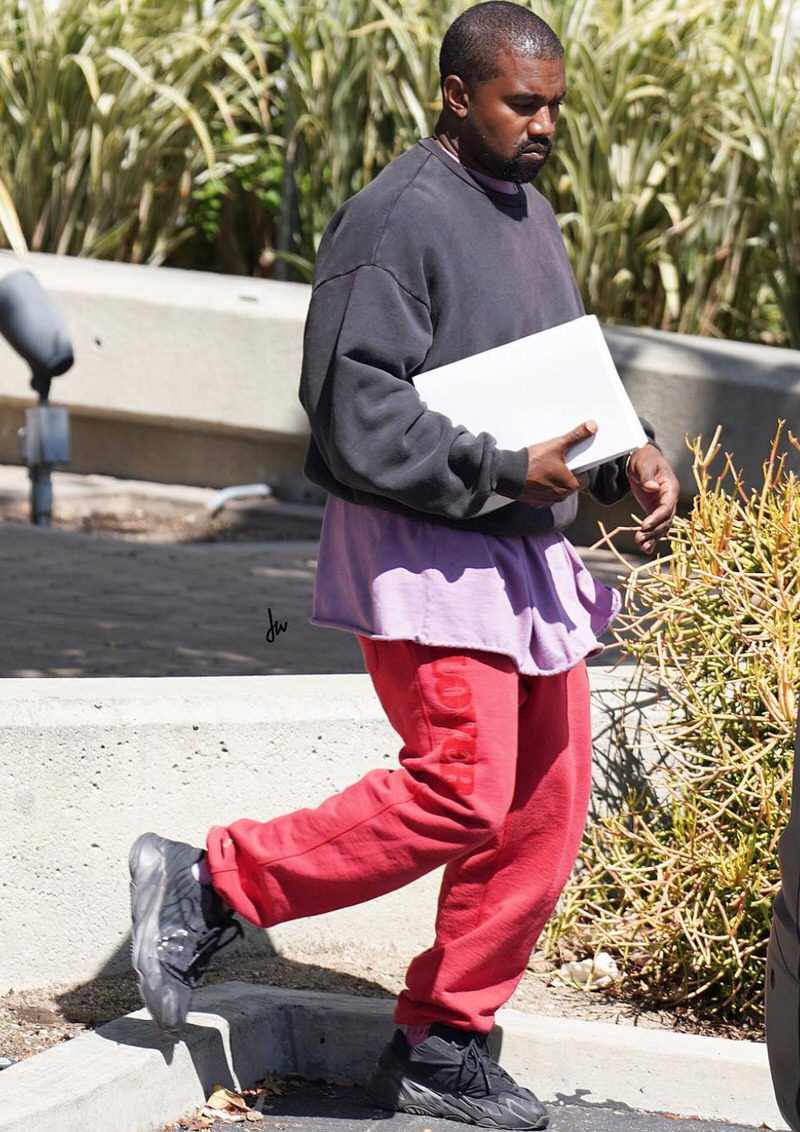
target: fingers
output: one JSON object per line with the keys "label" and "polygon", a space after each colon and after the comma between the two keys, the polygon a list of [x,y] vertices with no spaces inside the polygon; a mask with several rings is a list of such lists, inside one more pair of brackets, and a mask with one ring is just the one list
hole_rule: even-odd
{"label": "fingers", "polygon": [[673,509],[665,504],[658,507],[644,519],[634,537],[637,544],[645,553],[651,553],[654,549],[657,541],[668,536],[673,516]]}
{"label": "fingers", "polygon": [[639,485],[631,485],[638,502],[644,506],[647,512],[635,537],[637,543],[644,552],[651,553],[658,540],[667,537],[674,518],[679,496],[679,483],[670,469],[657,472],[657,479],[650,479]]}
{"label": "fingers", "polygon": [[526,483],[517,501],[537,507],[551,506],[561,501],[580,489],[580,483],[564,465],[564,472],[542,469],[534,472]]}
{"label": "fingers", "polygon": [[674,511],[671,506],[664,505],[655,509],[642,523],[639,531],[636,540],[643,548],[649,551],[656,541],[667,536],[671,527]]}
{"label": "fingers", "polygon": [[518,500],[533,506],[548,506],[560,501],[581,488],[582,484],[566,464],[567,450],[597,433],[597,423],[591,420],[582,423],[563,435],[528,447],[529,467],[525,486]]}
{"label": "fingers", "polygon": [[634,534],[634,540],[641,551],[646,554],[651,554],[655,548],[655,540],[651,540],[641,529]]}
{"label": "fingers", "polygon": [[593,420],[588,420],[580,424],[573,429],[566,433],[560,438],[564,453],[570,448],[596,434],[598,428],[597,423]]}
{"label": "fingers", "polygon": [[632,488],[636,486],[651,491],[657,491],[662,487],[661,478],[662,471],[669,468],[661,452],[651,444],[646,444],[641,448],[634,451],[630,454],[627,467],[628,478]]}

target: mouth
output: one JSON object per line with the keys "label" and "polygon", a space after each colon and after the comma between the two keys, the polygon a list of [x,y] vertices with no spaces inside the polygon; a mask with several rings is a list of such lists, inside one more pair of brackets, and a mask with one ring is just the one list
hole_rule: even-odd
{"label": "mouth", "polygon": [[522,152],[523,156],[533,157],[541,161],[545,161],[549,156],[552,148],[549,144],[539,143],[526,147]]}

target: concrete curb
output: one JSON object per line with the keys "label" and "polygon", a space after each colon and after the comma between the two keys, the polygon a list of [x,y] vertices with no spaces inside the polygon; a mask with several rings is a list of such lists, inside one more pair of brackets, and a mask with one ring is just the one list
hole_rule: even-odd
{"label": "concrete curb", "polygon": [[[185,1040],[174,1046],[160,1037],[144,1011],[136,1012],[6,1070],[0,1076],[0,1132],[29,1132],[37,1120],[62,1132],[149,1132],[202,1103],[216,1082],[234,1088],[250,1085],[270,1071],[348,1083],[363,1083],[391,1030],[391,1002],[230,982],[198,991]],[[498,1015],[493,1052],[520,1082],[534,1088],[544,1101],[567,1100],[621,1106],[779,1129],[785,1128],[774,1102],[764,1045],[607,1024],[531,1016],[507,1009]]]}

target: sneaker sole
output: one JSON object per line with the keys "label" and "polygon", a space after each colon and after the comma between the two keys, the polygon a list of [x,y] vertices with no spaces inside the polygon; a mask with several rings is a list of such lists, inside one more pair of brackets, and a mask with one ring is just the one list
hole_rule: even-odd
{"label": "sneaker sole", "polygon": [[154,834],[148,833],[140,836],[132,846],[129,857],[132,929],[131,946],[131,960],[142,1000],[159,1028],[172,1037],[177,1036],[185,1022],[191,992],[166,975],[157,956],[157,945],[160,933],[159,917],[167,886],[165,841]]}
{"label": "sneaker sole", "polygon": [[365,1086],[365,1091],[379,1106],[390,1111],[396,1111],[416,1115],[448,1119],[481,1127],[528,1132],[538,1132],[548,1126],[550,1116],[546,1113],[535,1122],[514,1121],[512,1113],[508,1121],[480,1112],[476,1103],[471,1101],[469,1097],[438,1093],[423,1085],[405,1078],[379,1082],[370,1079]]}

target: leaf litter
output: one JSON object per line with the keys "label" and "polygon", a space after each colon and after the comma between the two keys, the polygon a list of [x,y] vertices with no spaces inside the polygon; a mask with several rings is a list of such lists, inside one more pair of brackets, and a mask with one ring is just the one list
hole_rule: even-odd
{"label": "leaf litter", "polygon": [[257,1123],[264,1120],[263,1109],[268,1098],[285,1095],[288,1087],[300,1083],[296,1079],[269,1074],[255,1087],[237,1092],[219,1084],[214,1085],[206,1103],[192,1115],[182,1117],[166,1125],[165,1132],[199,1132],[212,1127],[217,1123]]}

